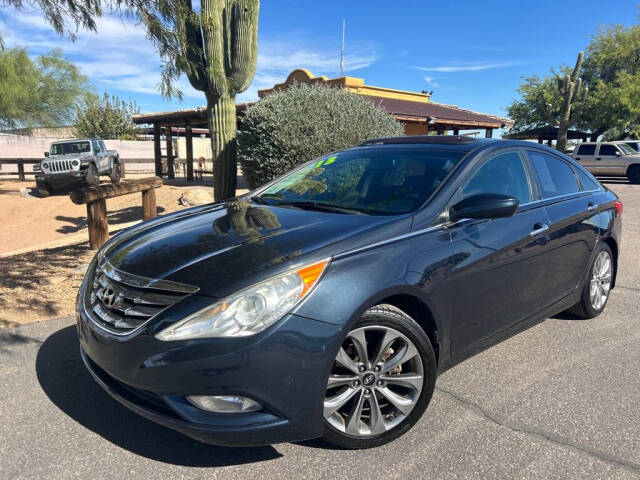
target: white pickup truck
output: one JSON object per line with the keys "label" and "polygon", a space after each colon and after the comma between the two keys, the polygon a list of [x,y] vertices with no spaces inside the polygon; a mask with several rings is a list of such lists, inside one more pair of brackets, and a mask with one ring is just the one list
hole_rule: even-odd
{"label": "white pickup truck", "polygon": [[624,141],[615,141],[613,142],[585,142],[578,145],[574,150],[572,154],[573,158],[593,174],[599,176],[618,176],[627,177],[631,183],[640,184],[640,153],[636,151]]}
{"label": "white pickup truck", "polygon": [[113,183],[119,183],[121,175],[121,166],[118,153],[114,150],[106,150],[103,140],[94,138],[92,139],[77,139],[61,141],[52,143],[49,151],[44,153],[45,158],[34,168],[37,187],[50,193],[54,191],[56,187],[70,186],[77,183],[85,182],[90,185],[97,185],[100,181],[99,176],[108,175]]}

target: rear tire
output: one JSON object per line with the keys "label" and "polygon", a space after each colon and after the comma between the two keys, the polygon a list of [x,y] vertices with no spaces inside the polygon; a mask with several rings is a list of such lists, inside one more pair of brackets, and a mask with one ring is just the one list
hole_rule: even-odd
{"label": "rear tire", "polygon": [[418,324],[404,312],[390,305],[376,305],[366,311],[343,342],[329,377],[324,404],[324,440],[338,447],[348,449],[361,449],[375,447],[389,442],[406,433],[421,417],[430,402],[434,390],[437,370],[435,354],[429,338]]}
{"label": "rear tire", "polygon": [[87,184],[90,186],[96,186],[100,183],[98,171],[95,165],[94,164],[90,164],[88,168],[88,171],[85,179]]}
{"label": "rear tire", "polygon": [[627,176],[631,184],[640,184],[640,166],[632,166],[627,173]]}
{"label": "rear tire", "polygon": [[110,175],[111,182],[115,184],[119,184],[121,176],[121,167],[119,163],[114,163],[111,170]]}
{"label": "rear tire", "polygon": [[587,272],[579,302],[567,310],[568,313],[575,315],[581,318],[588,319],[594,318],[601,314],[607,303],[609,296],[615,269],[612,252],[608,245],[604,243],[600,243],[597,247],[593,260]]}

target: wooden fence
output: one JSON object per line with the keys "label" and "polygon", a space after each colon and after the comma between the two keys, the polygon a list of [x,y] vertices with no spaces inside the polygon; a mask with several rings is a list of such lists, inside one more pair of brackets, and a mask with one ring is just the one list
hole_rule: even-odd
{"label": "wooden fence", "polygon": [[146,178],[128,181],[117,184],[108,183],[97,186],[77,189],[69,193],[71,200],[76,204],[87,204],[88,229],[90,244],[90,249],[95,250],[99,248],[108,240],[109,236],[106,199],[139,192],[142,192],[143,219],[148,220],[157,216],[155,189],[163,185],[162,179],[157,177]]}

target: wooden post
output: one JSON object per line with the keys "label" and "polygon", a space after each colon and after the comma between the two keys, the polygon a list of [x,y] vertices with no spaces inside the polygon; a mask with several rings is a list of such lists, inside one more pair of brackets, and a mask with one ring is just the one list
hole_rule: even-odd
{"label": "wooden post", "polygon": [[24,164],[21,160],[23,159],[18,159],[18,173],[19,181],[25,181]]}
{"label": "wooden post", "polygon": [[493,132],[493,128],[487,128],[485,132],[485,137],[488,138],[492,138]]}
{"label": "wooden post", "polygon": [[154,151],[155,171],[155,175],[162,178],[162,166],[161,155],[160,132],[160,126],[156,123],[153,124],[154,136]]}
{"label": "wooden post", "polygon": [[173,160],[172,139],[172,133],[171,126],[167,125],[165,128],[166,146],[167,173],[167,177],[174,180],[175,176]]}
{"label": "wooden post", "polygon": [[150,188],[150,189],[142,191],[143,220],[148,220],[156,217],[157,215],[156,199],[155,188]]}
{"label": "wooden post", "polygon": [[163,185],[162,179],[158,177],[152,177],[122,182],[118,184],[107,183],[92,187],[79,188],[70,192],[68,197],[76,204],[87,204],[88,226],[91,250],[99,249],[109,237],[106,204],[106,199],[142,191],[143,216],[146,221],[157,216],[155,189]]}
{"label": "wooden post", "polygon": [[192,129],[190,119],[187,118],[185,121],[185,129],[186,151],[186,164],[187,180],[191,182],[194,181],[193,170],[193,140]]}
{"label": "wooden post", "polygon": [[98,199],[87,204],[88,230],[89,232],[90,250],[96,250],[108,240],[109,236],[106,205],[106,200],[104,199]]}

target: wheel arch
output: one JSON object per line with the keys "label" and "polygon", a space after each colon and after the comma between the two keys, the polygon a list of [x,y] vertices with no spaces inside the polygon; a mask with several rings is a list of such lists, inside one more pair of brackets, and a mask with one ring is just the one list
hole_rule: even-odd
{"label": "wheel arch", "polygon": [[401,293],[392,295],[381,300],[376,304],[389,304],[401,310],[408,315],[419,324],[426,334],[430,341],[434,350],[437,365],[439,361],[440,347],[438,326],[431,310],[425,302],[413,295],[405,293]]}
{"label": "wheel arch", "polygon": [[442,348],[442,330],[433,309],[430,305],[429,301],[419,289],[410,285],[403,285],[389,288],[379,292],[365,301],[352,316],[345,330],[346,334],[367,310],[377,305],[386,304],[391,305],[401,310],[408,315],[419,324],[431,342],[436,358],[436,363],[439,364]]}

